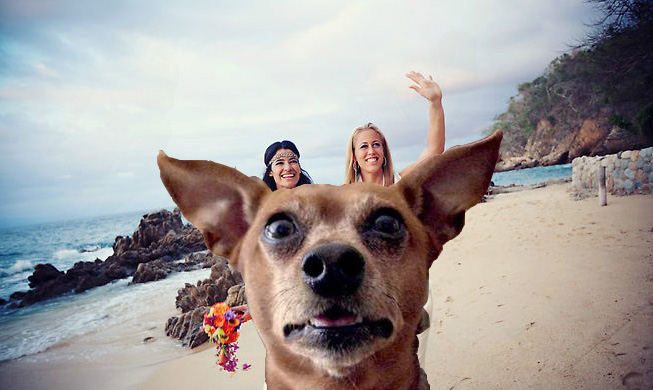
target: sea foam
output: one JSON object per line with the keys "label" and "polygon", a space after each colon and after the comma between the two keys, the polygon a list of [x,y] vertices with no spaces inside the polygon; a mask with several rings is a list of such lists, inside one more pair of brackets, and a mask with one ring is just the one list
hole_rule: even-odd
{"label": "sea foam", "polygon": [[[3,347],[0,351],[0,362],[25,356],[38,360],[69,359],[65,351],[60,348],[54,353],[41,353],[51,348],[65,344],[75,344],[77,339],[97,334],[98,338],[106,329],[131,323],[139,318],[158,311],[161,304],[169,304],[173,309],[177,290],[184,285],[208,277],[210,273],[209,269],[175,274],[161,281],[128,286],[129,279],[124,279],[72,296],[64,296],[17,310],[0,313],[0,340],[3,340]],[[92,348],[75,347],[75,353],[95,356],[102,354],[97,345]],[[161,318],[159,327],[165,325],[165,318]],[[129,329],[135,328],[129,324]]]}
{"label": "sea foam", "polygon": [[113,254],[113,247],[100,247],[96,246],[94,247],[89,247],[81,249],[63,249],[57,250],[54,254],[54,258],[60,262],[81,261],[93,261],[96,259],[104,260]]}
{"label": "sea foam", "polygon": [[16,273],[21,272],[27,270],[33,269],[33,265],[31,261],[27,260],[17,260],[15,264],[10,267],[8,271],[11,273]]}

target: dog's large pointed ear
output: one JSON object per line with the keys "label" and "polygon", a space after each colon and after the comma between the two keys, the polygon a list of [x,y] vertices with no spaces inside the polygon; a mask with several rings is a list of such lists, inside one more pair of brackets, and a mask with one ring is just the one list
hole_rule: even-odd
{"label": "dog's large pointed ear", "polygon": [[249,177],[234,169],[211,161],[179,160],[169,157],[161,150],[157,158],[161,178],[167,190],[186,218],[203,233],[207,247],[216,255],[228,257],[249,228],[264,197],[272,191],[259,179]]}
{"label": "dog's large pointed ear", "polygon": [[466,145],[454,147],[448,150],[444,154],[431,157],[420,164],[395,185],[401,192],[412,209],[427,229],[432,241],[439,246],[458,235],[464,226],[465,211],[478,203],[486,192],[490,183],[499,154],[499,149],[503,134],[498,129],[494,134],[482,140]]}

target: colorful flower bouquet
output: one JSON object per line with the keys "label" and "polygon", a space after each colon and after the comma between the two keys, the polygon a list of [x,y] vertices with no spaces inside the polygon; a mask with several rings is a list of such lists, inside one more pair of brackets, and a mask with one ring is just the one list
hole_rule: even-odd
{"label": "colorful flower bouquet", "polygon": [[[238,331],[243,323],[251,319],[248,313],[247,306],[240,306],[231,308],[226,304],[222,302],[213,305],[208,312],[204,314],[204,330],[208,335],[211,341],[217,344],[218,358],[217,364],[221,366],[225,371],[235,373],[238,363],[236,356],[236,352],[239,348],[237,342],[239,335]],[[252,366],[248,364],[243,364],[242,369],[247,370]]]}

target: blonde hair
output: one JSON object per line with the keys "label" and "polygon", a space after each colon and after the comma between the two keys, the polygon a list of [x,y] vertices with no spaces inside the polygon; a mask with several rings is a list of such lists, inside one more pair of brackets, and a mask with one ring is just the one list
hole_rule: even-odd
{"label": "blonde hair", "polygon": [[379,136],[381,138],[385,160],[382,166],[383,176],[383,180],[385,187],[394,184],[394,172],[392,160],[389,148],[385,137],[378,127],[371,122],[358,127],[352,132],[347,145],[345,175],[345,184],[350,184],[358,181],[362,181],[362,177],[360,172],[360,168],[356,168],[356,163],[354,149],[354,139],[362,130],[374,130]]}

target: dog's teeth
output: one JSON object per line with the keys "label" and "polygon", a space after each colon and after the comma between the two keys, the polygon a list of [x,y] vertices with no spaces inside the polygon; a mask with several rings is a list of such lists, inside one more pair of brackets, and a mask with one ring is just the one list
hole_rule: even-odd
{"label": "dog's teeth", "polygon": [[310,322],[311,326],[324,328],[331,327],[337,327],[354,325],[358,324],[362,322],[362,316],[350,314],[351,315],[346,315],[335,318],[329,318],[324,315],[320,315],[313,318]]}

